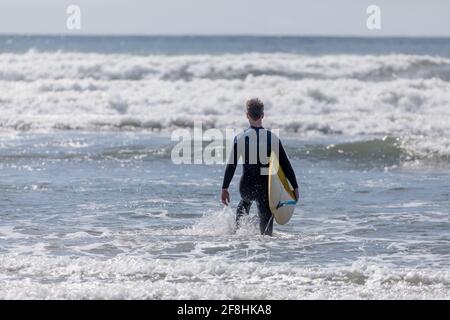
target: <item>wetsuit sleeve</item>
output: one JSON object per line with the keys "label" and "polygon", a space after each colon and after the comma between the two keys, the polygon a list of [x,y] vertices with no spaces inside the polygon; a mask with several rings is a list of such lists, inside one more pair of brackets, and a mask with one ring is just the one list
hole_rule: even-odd
{"label": "wetsuit sleeve", "polygon": [[226,166],[223,182],[222,187],[223,189],[227,189],[229,186],[234,175],[237,165],[237,140],[235,139],[234,141],[233,148],[230,154],[230,157]]}
{"label": "wetsuit sleeve", "polygon": [[281,168],[283,168],[283,171],[287,179],[290,183],[294,189],[298,188],[298,184],[296,178],[296,176],[290,162],[282,144],[280,140],[279,143],[279,160]]}

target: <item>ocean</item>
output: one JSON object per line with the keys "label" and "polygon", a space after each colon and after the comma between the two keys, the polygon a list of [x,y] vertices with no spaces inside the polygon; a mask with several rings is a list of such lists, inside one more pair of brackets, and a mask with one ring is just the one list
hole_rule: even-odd
{"label": "ocean", "polygon": [[[450,38],[240,37],[153,36],[77,37],[0,35],[0,299],[450,299]],[[196,121],[206,130],[244,130],[247,126],[244,109],[246,98],[259,97],[266,103],[265,128],[278,129],[300,184],[300,202],[292,219],[286,226],[274,225],[274,237],[259,235],[255,207],[241,229],[234,233],[234,211],[239,200],[237,172],[231,186],[231,208],[220,205],[220,191],[225,164],[177,164],[173,163],[174,131],[189,132]]]}

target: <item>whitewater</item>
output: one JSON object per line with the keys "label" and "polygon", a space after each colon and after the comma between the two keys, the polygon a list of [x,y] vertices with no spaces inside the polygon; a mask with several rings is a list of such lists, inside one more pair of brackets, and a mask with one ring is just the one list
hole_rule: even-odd
{"label": "whitewater", "polygon": [[54,53],[40,53],[31,51],[23,54],[0,54],[0,81],[2,93],[0,101],[0,127],[1,131],[56,130],[106,130],[137,129],[166,131],[178,127],[191,127],[194,120],[201,121],[208,127],[224,129],[245,126],[245,120],[242,116],[242,101],[251,96],[259,96],[267,102],[267,126],[307,136],[324,135],[338,135],[358,137],[389,136],[400,138],[410,152],[422,156],[450,156],[449,101],[450,59],[437,57],[392,54],[379,56],[338,55],[317,57],[288,54],[261,54],[165,56],[160,55],[140,56],[118,54]]}

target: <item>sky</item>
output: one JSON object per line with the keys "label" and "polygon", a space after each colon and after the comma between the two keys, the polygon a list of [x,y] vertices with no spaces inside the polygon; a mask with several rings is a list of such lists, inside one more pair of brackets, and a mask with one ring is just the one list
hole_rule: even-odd
{"label": "sky", "polygon": [[[450,0],[256,0],[0,0],[0,34],[89,34],[122,35],[126,34],[141,35],[319,35],[344,36],[450,36]],[[81,28],[77,30],[69,30],[66,25],[67,16],[66,9],[71,4],[78,5],[81,10]],[[381,11],[381,30],[369,30],[366,25],[367,15],[366,10],[369,5],[378,5]]]}

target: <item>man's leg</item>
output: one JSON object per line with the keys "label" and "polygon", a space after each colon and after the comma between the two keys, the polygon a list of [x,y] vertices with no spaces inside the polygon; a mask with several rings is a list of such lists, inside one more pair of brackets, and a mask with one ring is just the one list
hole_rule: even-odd
{"label": "man's leg", "polygon": [[269,204],[267,199],[264,198],[262,199],[257,200],[257,205],[258,213],[260,220],[260,231],[262,235],[267,235],[272,236],[273,226],[273,221],[272,214],[270,209]]}
{"label": "man's leg", "polygon": [[247,216],[249,213],[252,202],[250,201],[241,200],[237,207],[236,214],[236,228],[239,228],[239,221],[245,213]]}

